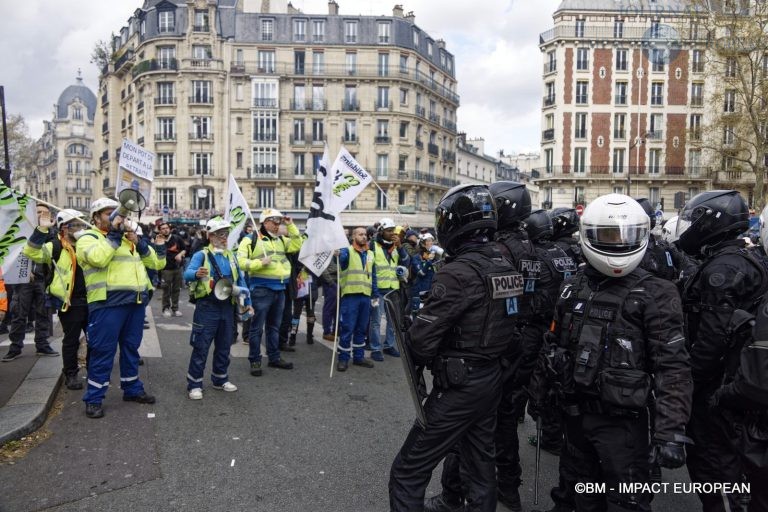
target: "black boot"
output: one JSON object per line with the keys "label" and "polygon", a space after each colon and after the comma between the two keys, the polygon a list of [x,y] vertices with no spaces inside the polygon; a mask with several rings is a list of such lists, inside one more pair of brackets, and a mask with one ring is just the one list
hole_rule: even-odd
{"label": "black boot", "polygon": [[83,384],[78,378],[77,372],[74,374],[65,374],[65,385],[67,389],[72,390],[79,390],[83,389]]}
{"label": "black boot", "polygon": [[464,512],[464,503],[448,503],[444,498],[442,494],[433,496],[425,500],[424,505],[424,512]]}
{"label": "black boot", "polygon": [[510,511],[515,512],[521,512],[522,510],[521,502],[519,493],[518,488],[506,490],[502,490],[500,487],[497,491],[497,501],[501,503],[507,507]]}
{"label": "black boot", "polygon": [[291,333],[289,337],[289,339],[288,346],[292,346],[291,347],[295,346],[296,342],[296,335],[295,333]]}
{"label": "black boot", "polygon": [[313,333],[315,323],[314,320],[312,321],[307,320],[307,333],[306,340],[307,344],[314,344]]}

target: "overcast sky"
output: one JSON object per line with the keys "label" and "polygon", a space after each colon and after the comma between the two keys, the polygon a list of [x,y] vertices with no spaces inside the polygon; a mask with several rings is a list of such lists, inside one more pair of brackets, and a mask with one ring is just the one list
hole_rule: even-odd
{"label": "overcast sky", "polygon": [[[543,61],[538,46],[538,34],[552,27],[552,14],[561,0],[338,0],[341,14],[390,15],[395,2],[402,2],[405,12],[414,11],[417,25],[436,39],[444,39],[456,59],[458,86],[461,102],[458,112],[458,129],[467,133],[469,137],[483,137],[486,142],[486,153],[493,154],[502,148],[506,153],[539,151],[542,86],[541,73]],[[42,120],[52,119],[53,105],[64,88],[74,82],[78,68],[82,69],[85,82],[96,94],[98,71],[89,58],[95,42],[119,31],[134,10],[143,6],[143,0],[0,0],[0,85],[4,85],[8,111],[13,114],[20,113],[26,118],[32,137],[42,134]],[[327,14],[327,0],[292,0],[293,5],[308,14]]]}

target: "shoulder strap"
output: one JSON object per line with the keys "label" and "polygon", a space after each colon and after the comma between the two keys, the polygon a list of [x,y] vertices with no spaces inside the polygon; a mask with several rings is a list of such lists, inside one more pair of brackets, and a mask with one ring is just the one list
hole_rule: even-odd
{"label": "shoulder strap", "polygon": [[[211,265],[215,273],[217,273],[219,278],[223,278],[223,273],[222,273],[220,268],[213,255],[210,255],[209,261],[211,262]],[[209,257],[209,251],[205,249],[204,253],[204,257]]]}
{"label": "shoulder strap", "polygon": [[62,246],[61,242],[57,236],[52,239],[52,264],[56,264],[61,255],[62,250]]}

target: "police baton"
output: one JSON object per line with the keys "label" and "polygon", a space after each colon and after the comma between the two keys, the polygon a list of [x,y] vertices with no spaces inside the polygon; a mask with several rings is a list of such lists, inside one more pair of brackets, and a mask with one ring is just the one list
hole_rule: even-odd
{"label": "police baton", "polygon": [[541,449],[542,429],[542,422],[541,415],[540,411],[538,415],[537,413],[536,426],[537,439],[536,446],[535,473],[534,488],[534,505],[538,505],[539,482],[540,464]]}

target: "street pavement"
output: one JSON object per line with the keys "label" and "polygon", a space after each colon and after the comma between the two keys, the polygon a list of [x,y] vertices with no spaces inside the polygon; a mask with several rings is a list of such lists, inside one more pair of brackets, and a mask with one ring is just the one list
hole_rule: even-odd
{"label": "street pavement", "polygon": [[[46,426],[53,434],[16,463],[0,465],[0,511],[95,511],[192,510],[229,511],[388,511],[388,476],[390,466],[415,417],[399,359],[388,357],[372,369],[354,367],[329,379],[332,355],[328,342],[305,343],[303,320],[295,352],[282,355],[296,366],[290,371],[265,367],[263,377],[250,377],[247,357],[248,345],[235,343],[228,377],[240,390],[231,394],[210,387],[210,356],[206,373],[203,401],[188,400],[185,379],[190,352],[188,342],[194,308],[185,302],[182,306],[183,318],[163,318],[158,297],[152,304],[152,329],[146,330],[142,351],[146,364],[139,369],[146,388],[159,399],[153,406],[122,401],[117,370],[113,374],[102,420],[86,419],[80,392],[61,387],[56,398],[62,409]],[[520,428],[524,483],[521,489],[524,510],[547,509],[552,505],[547,492],[557,482],[557,458],[542,451],[539,506],[533,506],[534,448],[525,441],[535,430],[530,417]],[[694,495],[658,494],[653,504],[656,511],[698,510],[700,506]],[[688,481],[686,470],[664,471],[664,481]],[[439,467],[426,494],[439,493]],[[315,331],[316,341],[321,333],[319,321]]]}

